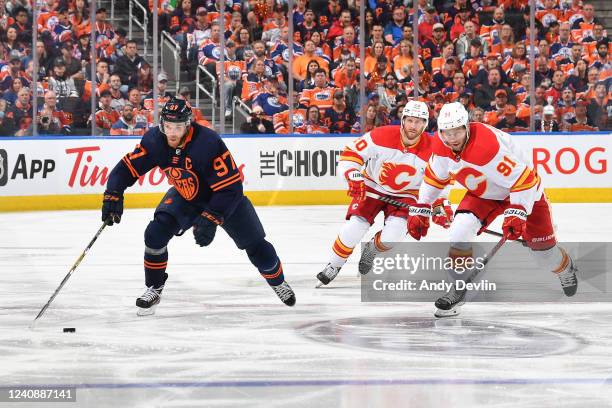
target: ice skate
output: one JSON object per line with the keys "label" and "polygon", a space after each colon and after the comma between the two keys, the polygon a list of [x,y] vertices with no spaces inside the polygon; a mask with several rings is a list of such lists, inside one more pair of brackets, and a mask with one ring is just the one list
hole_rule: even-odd
{"label": "ice skate", "polygon": [[573,261],[571,257],[568,256],[569,262],[565,269],[558,273],[557,274],[561,284],[564,294],[569,297],[573,296],[577,292],[578,282],[576,274],[578,270]]}
{"label": "ice skate", "polygon": [[155,310],[161,299],[161,294],[163,290],[164,286],[163,285],[158,288],[150,287],[136,300],[136,306],[138,307],[137,314],[138,316],[142,316],[153,315],[155,312]]}
{"label": "ice skate", "polygon": [[284,282],[279,285],[275,286],[271,286],[274,291],[281,301],[288,306],[294,306],[296,302],[295,294],[293,290],[285,280]]}
{"label": "ice skate", "polygon": [[434,316],[439,318],[457,316],[460,312],[461,307],[465,302],[466,290],[456,290],[456,285],[453,283],[453,287],[443,296],[436,300],[435,305],[437,309],[434,314]]}
{"label": "ice skate", "polygon": [[330,264],[327,264],[323,271],[322,271],[317,274],[317,279],[321,282],[315,287],[320,287],[323,285],[328,285],[338,274],[341,268],[342,267],[335,267]]}
{"label": "ice skate", "polygon": [[375,245],[373,239],[364,245],[362,251],[361,257],[359,261],[358,270],[361,275],[365,275],[369,273],[372,267],[374,259],[378,253]]}

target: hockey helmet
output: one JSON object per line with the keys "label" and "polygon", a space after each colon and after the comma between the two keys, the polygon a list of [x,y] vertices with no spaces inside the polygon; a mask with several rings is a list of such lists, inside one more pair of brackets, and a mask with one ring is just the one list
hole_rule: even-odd
{"label": "hockey helmet", "polygon": [[439,130],[445,130],[457,128],[463,126],[467,128],[468,126],[469,117],[468,113],[463,105],[459,102],[453,102],[451,103],[444,104],[440,110],[439,115],[437,121]]}
{"label": "hockey helmet", "polygon": [[175,97],[171,97],[165,104],[162,109],[160,119],[161,117],[160,123],[162,126],[162,132],[163,130],[163,122],[179,123],[183,123],[187,126],[191,125],[192,116],[192,112],[190,104],[186,100]]}
{"label": "hockey helmet", "polygon": [[425,120],[425,124],[424,129],[426,129],[428,125],[429,114],[429,110],[426,104],[421,101],[411,100],[407,102],[402,111],[401,122],[406,117],[415,117],[420,118]]}

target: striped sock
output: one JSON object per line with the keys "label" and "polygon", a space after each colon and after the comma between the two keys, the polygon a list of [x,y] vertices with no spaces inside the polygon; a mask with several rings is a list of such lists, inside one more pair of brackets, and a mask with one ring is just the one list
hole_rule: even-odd
{"label": "striped sock", "polygon": [[284,276],[283,271],[282,264],[279,259],[275,266],[269,270],[265,270],[259,269],[261,276],[267,281],[270,286],[275,286],[279,285],[284,282]]}
{"label": "striped sock", "polygon": [[165,272],[167,266],[168,254],[167,249],[161,253],[152,254],[145,251],[144,259],[145,279],[145,283],[147,287],[154,286],[152,287],[158,288],[164,284],[168,276]]}
{"label": "striped sock", "polygon": [[379,231],[375,234],[374,239],[374,244],[376,248],[379,252],[383,252],[387,251],[392,248],[389,246],[385,246],[382,241],[381,236],[383,231]]}

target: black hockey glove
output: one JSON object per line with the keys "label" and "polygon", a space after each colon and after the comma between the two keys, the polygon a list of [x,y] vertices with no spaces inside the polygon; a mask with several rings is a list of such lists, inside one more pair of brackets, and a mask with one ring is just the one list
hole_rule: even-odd
{"label": "black hockey glove", "polygon": [[208,212],[204,211],[195,221],[193,227],[193,232],[196,243],[200,246],[207,246],[213,241],[216,231],[217,226],[223,224],[223,217],[212,214]]}
{"label": "black hockey glove", "polygon": [[103,196],[102,213],[102,221],[105,221],[107,225],[111,226],[115,223],[120,223],[123,210],[123,195],[117,192],[105,191]]}

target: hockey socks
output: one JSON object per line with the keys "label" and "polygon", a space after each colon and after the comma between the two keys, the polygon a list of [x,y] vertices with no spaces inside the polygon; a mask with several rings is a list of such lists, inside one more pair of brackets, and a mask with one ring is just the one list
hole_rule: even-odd
{"label": "hockey socks", "polygon": [[283,271],[282,264],[279,259],[276,264],[273,268],[267,270],[259,269],[261,276],[267,281],[270,286],[278,286],[284,282],[284,276]]}
{"label": "hockey socks", "polygon": [[145,247],[144,261],[145,279],[145,286],[157,288],[163,286],[168,276],[165,271],[167,266],[168,256],[167,247],[158,250],[147,247]]}
{"label": "hockey socks", "polygon": [[352,253],[354,249],[360,242],[363,236],[371,225],[363,218],[358,216],[352,216],[343,226],[334,242],[328,263],[332,266],[338,268],[343,266],[348,258]]}

